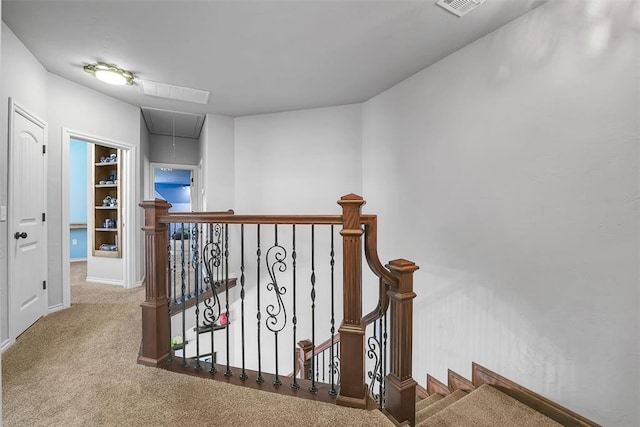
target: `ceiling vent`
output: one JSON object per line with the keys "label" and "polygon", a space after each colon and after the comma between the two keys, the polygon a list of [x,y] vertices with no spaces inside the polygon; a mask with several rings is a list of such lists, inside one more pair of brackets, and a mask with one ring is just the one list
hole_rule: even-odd
{"label": "ceiling vent", "polygon": [[452,13],[460,17],[461,17],[468,13],[486,1],[484,0],[438,0],[436,4],[442,7]]}

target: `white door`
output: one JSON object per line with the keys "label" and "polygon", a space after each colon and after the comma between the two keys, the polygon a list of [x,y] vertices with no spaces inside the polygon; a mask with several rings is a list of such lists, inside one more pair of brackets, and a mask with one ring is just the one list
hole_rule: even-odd
{"label": "white door", "polygon": [[8,256],[9,268],[9,298],[13,338],[20,334],[46,313],[47,306],[46,281],[47,262],[46,229],[45,169],[46,165],[45,143],[47,125],[12,102],[10,110],[9,179],[9,252]]}

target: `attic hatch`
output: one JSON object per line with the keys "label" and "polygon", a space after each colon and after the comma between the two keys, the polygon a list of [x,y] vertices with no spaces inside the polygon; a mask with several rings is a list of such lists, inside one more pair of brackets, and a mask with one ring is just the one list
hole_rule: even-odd
{"label": "attic hatch", "polygon": [[463,16],[483,3],[486,0],[438,0],[436,4],[440,6],[459,17]]}

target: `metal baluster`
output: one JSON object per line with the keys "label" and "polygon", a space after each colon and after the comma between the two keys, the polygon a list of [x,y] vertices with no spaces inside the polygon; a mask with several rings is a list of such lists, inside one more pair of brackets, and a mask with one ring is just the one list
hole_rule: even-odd
{"label": "metal baluster", "polygon": [[383,347],[384,363],[382,364],[383,370],[382,378],[383,384],[383,393],[382,397],[383,405],[386,403],[384,399],[386,386],[387,364],[388,363],[387,352],[387,313],[386,311],[383,317],[384,321],[383,322],[384,326],[383,341]]}
{"label": "metal baluster", "polygon": [[262,376],[261,363],[261,345],[260,326],[261,322],[260,299],[260,262],[261,258],[260,239],[260,223],[257,226],[257,249],[256,253],[257,257],[257,280],[256,278],[257,286],[257,328],[258,360],[258,376],[256,381],[261,383],[265,380]]}
{"label": "metal baluster", "polygon": [[[185,287],[184,256],[182,256],[181,265],[182,269],[181,274],[181,289],[182,311],[182,351],[183,359],[182,366],[185,367],[187,366],[186,355],[186,323],[186,308]],[[181,238],[181,246],[182,252],[184,255],[184,238]],[[182,227],[184,227],[184,223],[182,223]]]}
{"label": "metal baluster", "polygon": [[[198,233],[198,228],[197,224],[192,224],[191,233],[191,247],[193,255],[192,264],[191,264],[194,269],[194,287],[197,289],[198,277],[198,269],[194,267],[198,264],[199,260]],[[200,322],[199,315],[200,313],[198,297],[199,297],[197,290],[194,294],[195,300],[195,321],[196,343],[196,352],[195,371],[201,371],[199,346],[200,338],[199,328]],[[189,278],[191,275],[189,272]]]}
{"label": "metal baluster", "polygon": [[297,258],[296,249],[296,240],[295,235],[296,227],[294,223],[292,226],[292,256],[293,278],[293,315],[292,319],[293,329],[293,371],[294,373],[293,378],[293,382],[290,387],[295,390],[299,389],[300,387],[297,381],[296,367],[298,362],[297,360],[296,341],[297,326],[296,303],[296,256]]}
{"label": "metal baluster", "polygon": [[[172,261],[171,266],[173,273],[173,290],[174,304],[178,303],[177,302],[177,264],[176,260],[177,255],[176,246],[176,240],[174,237],[173,242],[173,263]],[[174,229],[174,233],[175,231],[176,225],[177,224],[173,223]]]}
{"label": "metal baluster", "polygon": [[[274,331],[275,355],[275,378],[272,384],[278,386],[282,384],[279,378],[278,369],[278,330]],[[278,297],[280,290],[277,282],[275,279],[275,271],[272,270],[273,277],[272,284],[273,282],[274,291]],[[275,241],[275,247],[279,246],[278,245],[278,228],[277,223],[274,227]]]}
{"label": "metal baluster", "polygon": [[242,372],[240,378],[244,380],[248,378],[245,368],[245,310],[244,306],[245,300],[245,280],[244,249],[244,224],[241,224],[241,268],[240,266],[241,274],[240,278],[241,290],[240,294],[241,298],[241,322],[242,362]]}
{"label": "metal baluster", "polygon": [[228,229],[228,224],[225,224],[224,230],[225,252],[224,250],[225,266],[225,298],[226,302],[225,309],[226,317],[227,321],[225,330],[226,334],[226,354],[227,358],[225,376],[229,377],[232,375],[232,371],[230,370],[229,341],[229,291],[228,287],[229,281],[229,252]]}
{"label": "metal baluster", "polygon": [[[311,226],[311,267],[312,271],[310,280],[311,282],[311,306],[312,314],[311,312],[312,335],[312,347],[315,352],[315,284],[316,280],[315,271],[315,226],[313,223]],[[314,364],[316,362],[315,358],[311,357],[312,364],[311,368],[312,372],[312,383],[309,391],[313,392],[317,392],[316,381],[315,377],[313,376]]]}
{"label": "metal baluster", "polygon": [[[173,353],[171,321],[171,309],[172,301],[171,295],[168,295],[167,302],[167,316],[169,335],[169,354],[166,363],[171,365],[173,362]],[[167,273],[168,279],[168,287],[167,285],[168,292],[171,292],[171,245],[167,243],[167,258],[168,262],[167,265],[168,269]],[[170,235],[170,227],[167,227],[168,241],[169,243]],[[175,288],[175,282],[174,284],[174,290]],[[174,291],[174,297],[175,295],[175,289]]]}
{"label": "metal baluster", "polygon": [[330,375],[331,387],[328,393],[332,396],[337,396],[337,391],[335,385],[334,354],[335,326],[335,309],[334,305],[335,301],[334,292],[335,274],[335,262],[334,239],[334,225],[332,224],[330,228],[331,236],[330,264],[331,270],[331,336],[330,359]]}
{"label": "metal baluster", "polygon": [[[380,351],[380,355],[381,361],[378,374],[380,378],[379,379],[379,404],[380,408],[383,408],[383,390],[384,392],[383,383],[384,378],[383,376],[384,354],[384,349],[381,345]],[[380,342],[383,343],[383,319],[382,317],[378,320],[379,326]]]}
{"label": "metal baluster", "polygon": [[268,330],[274,333],[275,355],[275,378],[273,384],[277,386],[282,384],[279,378],[279,346],[278,342],[279,332],[283,330],[287,322],[286,308],[283,301],[282,296],[286,294],[286,287],[279,285],[277,273],[286,273],[286,249],[278,243],[278,226],[274,224],[274,230],[275,240],[274,245],[270,247],[266,254],[265,261],[270,280],[266,287],[267,292],[273,292],[275,298],[275,302],[266,306],[266,310],[267,317],[265,323]]}
{"label": "metal baluster", "polygon": [[326,370],[325,363],[325,354],[326,350],[323,350],[322,353],[322,381],[324,384],[325,380],[325,368]]}
{"label": "metal baluster", "polygon": [[[190,264],[188,254],[186,257],[186,265],[187,271],[186,269],[185,274],[187,277],[187,294],[189,298],[193,297],[192,291],[191,276],[189,269]],[[189,227],[187,233],[190,237],[191,232],[191,228],[192,224],[188,223]],[[186,237],[184,236],[185,232],[184,228],[183,227],[182,235],[183,241],[184,241]],[[187,244],[187,249],[191,249],[190,248],[191,245],[189,241]],[[183,256],[183,262],[185,259],[185,253],[183,249],[182,258]]]}

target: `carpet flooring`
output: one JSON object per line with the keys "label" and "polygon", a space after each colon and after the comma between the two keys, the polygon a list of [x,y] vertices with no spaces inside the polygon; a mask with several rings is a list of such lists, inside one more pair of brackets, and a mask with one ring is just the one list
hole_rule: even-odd
{"label": "carpet flooring", "polygon": [[85,283],[81,263],[74,263],[72,270],[72,307],[42,318],[20,336],[14,345],[2,355],[2,397],[4,426],[271,426],[287,425],[320,426],[393,426],[378,410],[365,411],[269,393],[138,365],[136,361],[141,337],[141,310],[139,305],[143,300],[144,290],[140,288],[129,290],[107,285]]}

